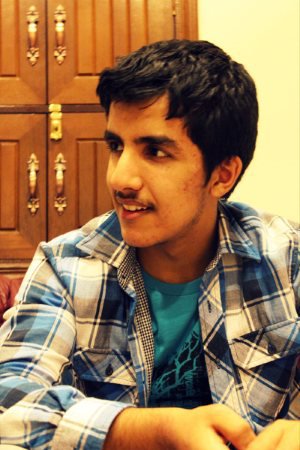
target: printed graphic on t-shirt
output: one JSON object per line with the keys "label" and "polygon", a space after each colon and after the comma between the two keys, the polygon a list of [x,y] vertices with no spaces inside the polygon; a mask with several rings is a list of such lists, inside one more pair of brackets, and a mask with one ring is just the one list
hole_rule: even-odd
{"label": "printed graphic on t-shirt", "polygon": [[176,354],[169,361],[168,365],[156,368],[153,374],[152,389],[149,404],[151,406],[175,406],[189,408],[212,403],[203,352],[201,345],[200,337],[195,328],[189,335],[188,340],[181,346]]}

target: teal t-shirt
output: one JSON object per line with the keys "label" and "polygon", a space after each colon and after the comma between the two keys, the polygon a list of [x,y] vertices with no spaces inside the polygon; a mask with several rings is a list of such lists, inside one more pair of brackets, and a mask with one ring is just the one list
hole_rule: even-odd
{"label": "teal t-shirt", "polygon": [[200,326],[198,310],[198,299],[200,295],[200,278],[187,283],[173,284],[161,282],[144,272],[143,276],[151,313],[155,352],[154,357],[154,368],[151,393],[149,400],[149,406],[176,406],[189,408],[212,403],[201,341]]}

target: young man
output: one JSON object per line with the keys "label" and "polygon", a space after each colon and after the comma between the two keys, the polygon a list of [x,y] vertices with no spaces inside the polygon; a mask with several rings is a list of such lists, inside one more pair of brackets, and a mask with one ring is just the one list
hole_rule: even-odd
{"label": "young man", "polygon": [[257,131],[258,108],[254,83],[243,67],[230,59],[222,50],[207,42],[174,40],[152,44],[122,59],[117,66],[102,72],[97,92],[107,115],[106,141],[110,152],[107,180],[116,211],[95,219],[81,229],[40,245],[19,292],[17,310],[1,329],[0,376],[0,442],[18,444],[26,448],[81,449],[164,449],[223,450],[229,446],[242,450],[299,450],[300,434],[297,360],[300,348],[299,307],[299,272],[296,230],[284,219],[260,213],[244,205],[226,201],[252,159]]}

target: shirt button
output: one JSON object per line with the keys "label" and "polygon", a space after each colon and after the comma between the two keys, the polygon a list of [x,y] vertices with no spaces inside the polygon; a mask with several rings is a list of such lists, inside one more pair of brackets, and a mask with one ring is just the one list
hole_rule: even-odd
{"label": "shirt button", "polygon": [[275,346],[271,343],[269,343],[268,346],[268,352],[270,355],[274,355],[277,351]]}
{"label": "shirt button", "polygon": [[113,373],[113,368],[111,364],[110,364],[106,367],[105,372],[106,376],[111,376]]}

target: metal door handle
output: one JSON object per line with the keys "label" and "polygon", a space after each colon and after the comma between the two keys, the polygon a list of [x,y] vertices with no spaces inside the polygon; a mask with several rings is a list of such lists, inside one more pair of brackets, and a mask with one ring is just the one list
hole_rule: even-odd
{"label": "metal door handle", "polygon": [[37,187],[38,189],[37,180],[37,174],[39,170],[39,162],[37,159],[36,154],[32,153],[27,163],[28,177],[28,182],[29,198],[27,204],[27,206],[31,214],[31,215],[35,215],[37,211],[39,208],[39,199],[37,196]]}
{"label": "metal door handle", "polygon": [[56,174],[55,179],[56,177],[56,194],[54,202],[54,206],[57,211],[58,214],[61,215],[63,214],[64,210],[67,206],[67,200],[64,194],[64,173],[66,169],[66,161],[63,154],[59,153],[56,158],[55,160],[55,164],[54,169]]}
{"label": "metal door handle", "polygon": [[36,64],[38,60],[39,56],[39,47],[37,47],[37,37],[38,27],[39,15],[37,10],[35,6],[31,6],[28,11],[27,13],[28,35],[28,41],[27,58],[32,66]]}
{"label": "metal door handle", "polygon": [[65,43],[65,32],[66,12],[63,6],[59,5],[56,9],[54,14],[55,30],[56,42],[56,46],[54,50],[54,56],[58,64],[61,65],[64,61],[67,54]]}

